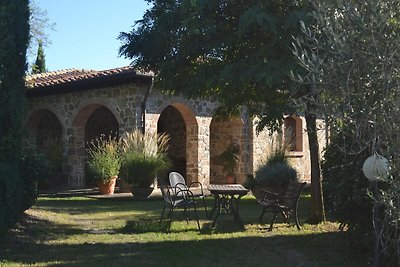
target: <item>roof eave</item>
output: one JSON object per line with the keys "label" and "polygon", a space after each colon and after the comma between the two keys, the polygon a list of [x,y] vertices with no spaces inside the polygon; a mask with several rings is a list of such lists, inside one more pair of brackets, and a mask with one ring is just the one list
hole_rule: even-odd
{"label": "roof eave", "polygon": [[124,73],[120,73],[116,74],[97,77],[94,78],[57,84],[44,86],[33,88],[28,88],[26,91],[26,97],[34,97],[50,95],[67,93],[71,92],[82,91],[113,86],[121,85],[130,83],[134,82],[139,84],[143,83],[147,83],[151,81],[152,76],[147,74],[140,74],[129,72]]}

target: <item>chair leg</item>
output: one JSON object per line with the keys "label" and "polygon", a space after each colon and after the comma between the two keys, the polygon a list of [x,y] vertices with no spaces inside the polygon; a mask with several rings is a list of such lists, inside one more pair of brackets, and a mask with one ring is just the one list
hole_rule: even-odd
{"label": "chair leg", "polygon": [[275,221],[277,216],[277,212],[275,210],[274,215],[269,228],[269,231],[272,231],[273,225]]}
{"label": "chair leg", "polygon": [[264,206],[261,214],[259,218],[259,223],[262,224],[262,218],[265,213],[266,210]]}
{"label": "chair leg", "polygon": [[297,206],[294,212],[295,212],[294,216],[295,214],[295,219],[296,225],[298,230],[301,230],[299,221],[298,217]]}
{"label": "chair leg", "polygon": [[162,222],[164,215],[166,206],[165,202],[164,204],[161,216],[160,220],[160,224]]}
{"label": "chair leg", "polygon": [[196,219],[199,231],[201,229],[200,226],[199,222],[198,215],[196,207],[196,204],[194,204],[193,208],[194,206],[194,208]]}
{"label": "chair leg", "polygon": [[207,206],[206,205],[205,199],[206,198],[202,197],[203,202],[206,215],[206,218],[208,218]]}

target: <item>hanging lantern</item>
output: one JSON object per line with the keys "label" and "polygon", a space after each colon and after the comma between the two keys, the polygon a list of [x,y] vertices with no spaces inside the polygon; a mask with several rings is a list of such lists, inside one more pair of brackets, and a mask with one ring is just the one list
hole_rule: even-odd
{"label": "hanging lantern", "polygon": [[389,168],[389,164],[388,160],[384,157],[377,154],[374,154],[366,159],[363,165],[363,172],[366,177],[370,182],[374,182],[376,181],[385,179],[388,175]]}

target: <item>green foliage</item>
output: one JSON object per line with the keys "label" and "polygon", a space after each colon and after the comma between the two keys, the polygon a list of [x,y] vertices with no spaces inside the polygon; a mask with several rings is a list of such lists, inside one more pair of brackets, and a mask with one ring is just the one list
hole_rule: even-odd
{"label": "green foliage", "polygon": [[327,210],[336,217],[343,227],[347,226],[352,242],[360,248],[364,249],[371,245],[372,223],[372,213],[373,200],[369,195],[370,186],[369,182],[362,172],[362,167],[365,160],[369,155],[367,151],[361,154],[349,155],[342,147],[344,142],[350,146],[352,142],[351,137],[336,136],[332,139],[331,143],[326,149],[322,165],[324,198]]}
{"label": "green foliage", "polygon": [[101,137],[91,141],[88,145],[87,152],[86,173],[88,178],[93,181],[107,183],[112,180],[113,177],[119,174],[121,162],[118,143],[116,139],[110,136],[106,139],[104,135],[99,136]]}
{"label": "green foliage", "polygon": [[268,186],[282,186],[286,185],[290,181],[297,181],[298,179],[297,171],[292,167],[290,165],[287,159],[285,147],[284,145],[279,144],[272,148],[272,152],[268,156],[266,162],[257,169],[254,177],[249,176],[247,182],[247,186],[259,185]]}
{"label": "green foliage", "polygon": [[32,66],[32,74],[37,74],[46,72],[45,56],[44,53],[43,49],[43,45],[42,41],[39,41],[38,49],[37,54],[36,60],[34,64]]}
{"label": "green foliage", "polygon": [[122,153],[121,176],[126,182],[135,187],[148,187],[154,182],[157,177],[157,174],[165,170],[171,165],[166,153],[168,146],[169,137],[164,134],[160,135],[146,132],[144,135],[140,130],[136,130],[130,133],[126,133],[122,140]]}
{"label": "green foliage", "polygon": [[[354,1],[336,0],[332,1],[315,1],[313,6],[315,10],[314,15],[315,24],[311,27],[304,27],[304,37],[296,41],[294,52],[307,73],[298,79],[306,86],[313,89],[312,95],[318,95],[319,101],[313,102],[320,107],[320,113],[329,115],[332,131],[341,137],[331,145],[335,145],[328,154],[327,164],[331,164],[332,173],[328,173],[326,188],[331,208],[341,216],[341,220],[360,234],[355,239],[361,241],[370,234],[372,216],[368,216],[368,210],[371,206],[370,200],[365,200],[367,194],[365,189],[367,181],[360,172],[361,164],[367,157],[376,152],[390,160],[390,171],[393,177],[384,184],[380,184],[381,193],[373,202],[384,210],[382,218],[375,212],[372,217],[383,221],[383,228],[379,230],[379,225],[372,230],[382,240],[383,254],[394,261],[387,266],[398,266],[400,262],[400,224],[394,222],[399,222],[400,203],[396,197],[400,189],[397,181],[400,176],[400,160],[399,156],[400,144],[398,136],[400,129],[399,89],[400,49],[399,37],[400,28],[397,22],[400,15],[400,3],[387,0],[376,0]],[[333,166],[340,166],[334,171]]]}
{"label": "green foliage", "polygon": [[64,155],[63,154],[63,148],[62,143],[58,139],[49,137],[44,144],[42,151],[49,165],[49,179],[62,175],[62,166],[65,159]]}
{"label": "green foliage", "polygon": [[23,180],[23,192],[24,196],[22,209],[26,210],[33,206],[38,196],[38,183],[43,180],[47,179],[49,174],[49,165],[47,160],[45,156],[41,153],[37,152],[35,148],[31,146],[24,148],[23,151],[21,161],[21,176]]}
{"label": "green foliage", "polygon": [[263,165],[256,171],[255,176],[258,185],[273,186],[282,186],[286,185],[290,181],[297,181],[298,179],[297,175],[297,171],[292,167],[286,163],[282,162],[276,162],[272,164],[268,164]]}
{"label": "green foliage", "polygon": [[165,170],[169,165],[166,157],[161,157],[157,155],[149,156],[133,151],[128,151],[124,156],[123,163],[121,169],[121,175],[124,180],[134,187],[149,187],[155,180],[158,172]]}
{"label": "green foliage", "polygon": [[0,2],[0,31],[1,35],[0,42],[0,129],[0,240],[7,228],[11,226],[17,219],[22,209],[22,180],[20,174],[20,164],[23,116],[25,109],[25,85],[24,78],[26,67],[26,52],[29,34],[29,26],[28,21],[29,17],[28,0],[6,0]]}
{"label": "green foliage", "polygon": [[289,99],[292,82],[289,76],[290,71],[299,69],[290,49],[293,36],[300,34],[299,20],[306,20],[306,12],[303,1],[283,1],[275,0],[269,1],[249,0],[227,1],[221,2],[216,0],[196,1],[163,1],[149,0],[151,7],[136,24],[132,31],[119,34],[122,42],[120,54],[134,60],[135,65],[146,70],[151,70],[157,73],[159,87],[171,92],[184,94],[190,97],[199,96],[209,96],[215,98],[226,106],[234,108],[241,105],[246,105],[251,113],[260,116],[260,128],[266,126],[277,127],[284,113],[291,113]]}
{"label": "green foliage", "polygon": [[239,161],[240,148],[238,144],[234,143],[230,143],[223,153],[221,154],[220,159],[222,163],[224,172],[227,172],[228,175],[233,175],[236,167]]}

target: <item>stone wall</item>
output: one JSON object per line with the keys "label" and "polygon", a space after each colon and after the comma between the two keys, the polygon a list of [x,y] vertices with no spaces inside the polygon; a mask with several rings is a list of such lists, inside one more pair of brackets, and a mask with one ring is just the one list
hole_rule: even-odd
{"label": "stone wall", "polygon": [[[239,164],[236,171],[237,182],[244,183],[248,174],[252,174],[262,161],[271,144],[271,136],[265,131],[257,135],[253,121],[249,118],[244,110],[240,117],[223,121],[219,121],[213,117],[219,105],[217,102],[200,99],[190,100],[182,97],[164,95],[154,89],[147,100],[145,125],[146,131],[157,132],[163,131],[159,127],[167,129],[171,135],[171,153],[178,158],[175,165],[177,170],[183,173],[188,182],[198,181],[206,185],[212,182],[224,182],[225,176],[218,158],[230,141],[239,144],[241,152]],[[92,138],[101,131],[109,131],[116,128],[119,136],[126,132],[141,127],[141,110],[140,105],[149,84],[143,84],[129,83],[124,85],[39,96],[29,97],[26,121],[27,129],[33,140],[37,140],[37,135],[51,134],[52,124],[58,124],[58,130],[66,159],[63,168],[64,178],[62,186],[70,188],[80,188],[85,186],[85,142]],[[301,151],[290,152],[291,160],[298,170],[303,180],[309,180],[310,169],[309,165],[308,142],[303,118],[297,118],[301,121],[302,145]],[[324,139],[322,130],[320,136],[322,145]]]}
{"label": "stone wall", "polygon": [[[310,182],[311,178],[311,170],[308,138],[305,119],[304,117],[296,117],[297,128],[296,141],[298,149],[293,151],[288,151],[287,155],[292,166],[297,170],[300,180]],[[256,121],[253,127],[253,173],[257,170],[259,166],[265,163],[267,157],[271,152],[275,146],[280,145],[284,142],[284,138],[282,134],[275,133],[271,135],[267,129],[257,134],[255,129]],[[323,155],[323,150],[326,145],[326,139],[324,123],[322,119],[318,119],[317,122],[319,145],[321,158]],[[286,129],[282,129],[283,134]]]}

